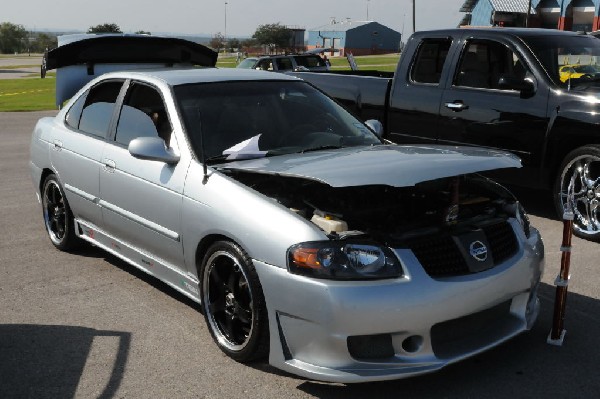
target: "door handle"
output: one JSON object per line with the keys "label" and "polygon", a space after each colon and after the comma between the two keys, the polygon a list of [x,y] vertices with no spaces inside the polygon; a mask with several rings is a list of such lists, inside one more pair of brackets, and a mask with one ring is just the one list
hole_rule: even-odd
{"label": "door handle", "polygon": [[103,166],[104,170],[110,173],[114,173],[116,166],[116,162],[110,159],[104,159],[103,162]]}
{"label": "door handle", "polygon": [[451,102],[445,103],[445,106],[449,109],[456,112],[459,112],[463,110],[469,109],[469,106],[460,101],[454,101],[456,102]]}
{"label": "door handle", "polygon": [[53,142],[54,148],[57,152],[58,151],[62,150],[63,146],[63,145],[62,141],[58,140],[54,140],[54,144]]}

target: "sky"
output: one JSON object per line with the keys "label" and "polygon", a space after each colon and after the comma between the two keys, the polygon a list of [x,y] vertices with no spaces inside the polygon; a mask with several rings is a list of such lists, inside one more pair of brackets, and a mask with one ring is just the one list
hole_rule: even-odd
{"label": "sky", "polygon": [[[167,33],[212,36],[219,32],[229,37],[250,37],[259,25],[277,23],[309,29],[328,24],[332,17],[339,21],[348,18],[357,21],[368,20],[375,21],[406,35],[412,34],[412,0],[195,0],[169,0],[160,2],[149,0],[98,0],[94,1],[78,0],[36,0],[16,1],[2,0],[4,4],[1,8],[0,21],[23,25],[27,30],[86,31],[89,27],[105,23],[115,23],[126,33],[142,30],[154,33]],[[416,0],[416,29],[421,30],[456,27],[464,15],[458,11],[465,0]]]}

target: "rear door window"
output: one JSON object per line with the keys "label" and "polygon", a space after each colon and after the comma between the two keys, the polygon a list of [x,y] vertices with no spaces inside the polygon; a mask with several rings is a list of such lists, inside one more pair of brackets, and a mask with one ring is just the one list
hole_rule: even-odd
{"label": "rear door window", "polygon": [[106,137],[113,114],[115,103],[122,87],[124,81],[110,81],[98,84],[91,89],[85,100],[79,123],[79,130],[98,137]]}
{"label": "rear door window", "polygon": [[439,84],[444,64],[450,47],[452,42],[451,39],[426,39],[420,44],[410,75],[411,82],[431,84]]}

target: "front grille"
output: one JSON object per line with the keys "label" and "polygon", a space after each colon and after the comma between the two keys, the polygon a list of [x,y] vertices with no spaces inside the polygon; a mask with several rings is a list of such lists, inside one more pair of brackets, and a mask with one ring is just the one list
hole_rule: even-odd
{"label": "front grille", "polygon": [[[402,246],[411,249],[427,273],[432,277],[458,276],[471,273],[464,256],[450,232],[444,232],[433,235],[425,235],[405,240]],[[485,224],[480,226],[489,244],[488,250],[492,257],[494,266],[498,265],[515,254],[518,249],[518,243],[511,225],[506,221],[502,220],[494,223]]]}
{"label": "front grille", "polygon": [[460,275],[469,273],[469,269],[465,260],[452,237],[448,234],[433,236],[423,236],[411,239],[407,243],[410,248],[425,270],[431,276],[445,276]]}
{"label": "front grille", "polygon": [[510,224],[505,222],[482,226],[482,228],[486,236],[491,248],[495,265],[499,264],[514,255],[517,251],[518,247],[518,243],[513,230]]}

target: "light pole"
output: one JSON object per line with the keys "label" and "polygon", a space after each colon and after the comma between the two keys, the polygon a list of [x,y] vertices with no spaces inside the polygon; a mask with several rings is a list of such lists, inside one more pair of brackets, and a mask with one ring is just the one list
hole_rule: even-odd
{"label": "light pole", "polygon": [[370,0],[367,0],[366,9],[366,20],[369,21],[369,6]]}
{"label": "light pole", "polygon": [[225,41],[224,48],[224,52],[226,51],[227,35],[227,7],[228,3],[226,0],[224,3],[224,43]]}

